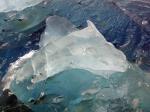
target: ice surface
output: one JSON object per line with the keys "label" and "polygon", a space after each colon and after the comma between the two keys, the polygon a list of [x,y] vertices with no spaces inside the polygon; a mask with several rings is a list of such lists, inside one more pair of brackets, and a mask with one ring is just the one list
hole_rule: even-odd
{"label": "ice surface", "polygon": [[[13,63],[8,74],[9,74],[13,76],[16,81],[22,81],[29,77],[33,76],[32,80],[30,80],[34,83],[48,78],[64,70],[73,68],[84,69],[93,72],[98,75],[100,71],[105,71],[110,72],[114,72],[118,71],[123,72],[128,68],[128,63],[127,63],[125,55],[120,51],[115,48],[111,43],[107,42],[100,32],[98,32],[98,31],[92,22],[88,21],[88,27],[84,28],[85,29],[79,30],[75,29],[75,27],[65,19],[57,16],[53,16],[48,18],[46,24],[47,22],[47,27],[45,31],[42,36],[42,38],[40,42],[40,46],[41,46],[40,50],[35,52],[34,54],[31,52],[23,57],[14,64]],[[25,58],[24,60],[24,57],[29,57],[27,56],[32,56],[29,58]],[[8,76],[5,77],[9,77],[9,75]],[[22,74],[24,75],[19,75]],[[11,82],[10,80],[9,83]]]}
{"label": "ice surface", "polygon": [[48,17],[46,23],[46,28],[41,37],[40,44],[39,42],[40,49],[36,51],[32,51],[22,57],[14,63],[13,63],[8,72],[3,79],[4,84],[4,88],[8,88],[12,91],[17,95],[19,99],[29,106],[36,112],[48,112],[46,111],[53,112],[55,111],[60,112],[120,112],[124,111],[126,112],[149,111],[149,106],[150,100],[149,96],[150,78],[148,74],[144,74],[140,69],[128,63],[124,54],[120,51],[115,48],[111,43],[107,42],[101,33],[99,32],[91,21],[87,21],[88,25],[86,28],[79,30],[67,20],[64,18],[56,16]]}
{"label": "ice surface", "polygon": [[18,0],[0,0],[0,12],[4,12],[15,11],[19,11],[25,9],[25,8],[33,6],[43,1],[44,0],[20,0],[22,1]]}

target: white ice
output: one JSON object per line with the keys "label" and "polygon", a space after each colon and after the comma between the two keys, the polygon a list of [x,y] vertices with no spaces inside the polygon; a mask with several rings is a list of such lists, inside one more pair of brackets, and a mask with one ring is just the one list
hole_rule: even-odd
{"label": "white ice", "polygon": [[104,76],[113,72],[123,72],[127,70],[128,68],[128,63],[124,54],[113,46],[111,43],[107,42],[101,33],[97,30],[95,26],[91,21],[87,21],[88,25],[86,28],[80,30],[75,28],[76,27],[69,22],[69,21],[64,18],[56,16],[52,16],[47,18],[46,23],[47,25],[44,33],[42,34],[40,44],[39,42],[40,49],[37,51],[32,51],[21,58],[14,63],[12,65],[9,69],[8,73],[5,76],[3,80],[5,83],[5,88],[9,88],[11,82],[15,80],[15,81],[19,82],[29,78],[31,78],[31,82],[34,83],[47,79],[49,77],[51,77],[60,72],[69,69],[83,69],[95,73],[93,74],[102,75],[102,71]]}

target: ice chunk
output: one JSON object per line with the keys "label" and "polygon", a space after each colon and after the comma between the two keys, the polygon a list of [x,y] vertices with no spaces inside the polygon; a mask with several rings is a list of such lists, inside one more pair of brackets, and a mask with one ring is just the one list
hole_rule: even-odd
{"label": "ice chunk", "polygon": [[44,0],[20,0],[22,1],[18,0],[0,0],[0,12],[6,12],[13,11],[17,11],[25,9],[25,8],[33,6],[43,1]]}
{"label": "ice chunk", "polygon": [[[9,72],[7,73],[12,75],[14,76],[16,81],[22,81],[32,76],[31,82],[34,83],[41,81],[53,76],[58,73],[67,69],[82,69],[87,70],[94,73],[95,74],[99,75],[99,72],[102,71],[106,72],[104,76],[107,76],[106,73],[108,74],[116,71],[123,72],[128,68],[128,63],[127,63],[125,55],[120,51],[115,48],[111,43],[107,42],[100,32],[99,32],[91,21],[87,21],[88,25],[87,27],[81,30],[79,30],[75,29],[73,25],[69,22],[63,18],[56,16],[52,16],[54,17],[49,17],[47,20],[47,27],[44,33],[40,43],[41,48],[28,59],[26,61],[22,62],[19,61],[20,64],[19,69],[13,68],[11,67]],[[18,61],[12,66],[15,66]],[[9,75],[5,76],[9,78]]]}
{"label": "ice chunk", "polygon": [[[111,44],[105,40],[101,33],[100,34],[94,25],[91,21],[88,21],[88,26],[81,30],[77,29],[69,22],[65,19],[57,16],[53,16],[48,18],[46,22],[47,26],[42,36],[39,44],[41,48],[37,51],[32,51],[27,54],[14,63],[13,63],[8,72],[3,79],[4,84],[4,88],[8,88],[16,94],[21,101],[28,105],[36,112],[58,111],[59,112],[86,112],[107,111],[116,112],[116,108],[119,112],[128,110],[132,110],[132,106],[137,112],[140,108],[144,108],[147,111],[149,111],[149,105],[150,101],[149,94],[149,83],[150,77],[134,66],[130,66],[130,68],[125,56],[122,52],[118,50]],[[140,99],[137,104],[135,99]],[[141,103],[140,107],[137,106]]]}

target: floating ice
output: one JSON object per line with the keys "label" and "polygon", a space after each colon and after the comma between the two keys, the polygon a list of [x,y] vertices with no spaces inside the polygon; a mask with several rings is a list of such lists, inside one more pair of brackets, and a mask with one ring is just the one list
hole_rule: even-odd
{"label": "floating ice", "polygon": [[[125,72],[128,67],[128,63],[127,63],[125,55],[120,51],[115,48],[112,44],[106,41],[102,34],[98,32],[98,31],[92,22],[88,21],[88,27],[81,30],[77,30],[74,26],[65,19],[57,16],[52,16],[54,17],[49,17],[47,20],[47,27],[45,31],[42,36],[40,43],[41,48],[37,51],[29,58],[20,58],[20,60],[16,61],[10,69],[7,76],[5,77],[14,77],[14,80],[18,81],[22,81],[32,76],[31,82],[35,83],[46,79],[53,76],[58,73],[68,69],[82,69],[90,71],[98,75],[101,74],[100,70],[101,71],[107,71],[106,74],[107,72],[106,78],[110,71],[110,73],[119,71],[120,72]],[[28,56],[29,55],[25,55],[24,57]],[[11,81],[8,82],[11,83]]]}
{"label": "floating ice", "polygon": [[25,9],[25,8],[33,6],[43,1],[44,0],[20,0],[22,1],[18,0],[0,0],[0,12],[6,12],[13,11],[17,11]]}
{"label": "floating ice", "polygon": [[130,68],[125,56],[122,52],[116,49],[111,43],[107,42],[101,34],[96,28],[92,22],[88,21],[88,26],[81,30],[78,29],[68,21],[64,18],[53,16],[48,18],[46,22],[47,26],[44,33],[42,34],[41,39],[39,45],[40,49],[36,51],[32,51],[22,57],[14,63],[13,63],[8,72],[3,79],[4,84],[4,88],[8,88],[16,94],[21,101],[28,105],[36,112],[48,112],[46,111],[53,112],[55,111],[60,112],[110,112],[132,111],[132,107],[136,111],[142,111],[141,108],[149,112],[149,105],[145,105],[150,103],[149,92],[149,82],[150,78],[149,75],[145,74],[136,67]]}

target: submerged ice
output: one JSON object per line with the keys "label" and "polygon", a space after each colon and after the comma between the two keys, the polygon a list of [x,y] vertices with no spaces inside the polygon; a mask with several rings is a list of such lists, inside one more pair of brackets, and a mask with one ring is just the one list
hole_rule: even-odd
{"label": "submerged ice", "polygon": [[150,100],[148,96],[149,90],[149,76],[127,62],[125,55],[120,51],[115,48],[111,43],[107,42],[101,33],[97,30],[95,26],[91,21],[87,21],[88,25],[86,28],[79,30],[74,25],[64,18],[63,18],[57,16],[47,17],[46,24],[46,28],[44,32],[41,37],[40,44],[39,42],[40,49],[36,51],[32,51],[27,54],[21,58],[11,65],[8,72],[3,79],[4,84],[4,88],[8,88],[16,94],[21,101],[28,105],[36,112],[48,112],[46,111],[53,112],[55,111],[60,112],[105,112],[138,111],[142,111],[143,108],[148,110],[149,105],[145,105],[150,103]]}

